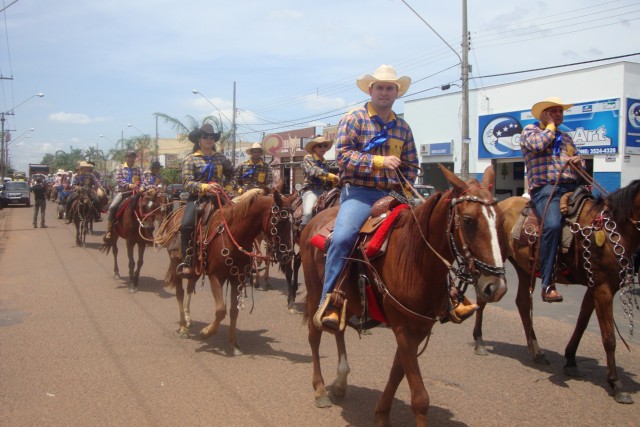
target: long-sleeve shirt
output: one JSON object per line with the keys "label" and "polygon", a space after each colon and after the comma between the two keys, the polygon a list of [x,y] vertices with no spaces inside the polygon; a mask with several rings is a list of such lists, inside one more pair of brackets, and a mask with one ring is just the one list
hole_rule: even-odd
{"label": "long-sleeve shirt", "polygon": [[161,174],[160,173],[154,174],[149,170],[148,170],[144,172],[143,177],[143,185],[147,188],[153,187],[157,188],[161,187],[163,183],[163,179]]}
{"label": "long-sleeve shirt", "polygon": [[[562,172],[560,183],[575,183],[577,179],[576,173],[569,167],[562,169],[570,157],[579,155],[578,150],[569,134],[558,130],[561,135],[558,154],[554,154],[554,141],[557,133],[549,129],[540,129],[540,123],[536,122],[528,125],[523,129],[520,142],[527,172],[528,189],[530,191],[547,184],[555,184]],[[581,164],[584,168],[584,159]]]}
{"label": "long-sleeve shirt", "polygon": [[[181,174],[184,188],[188,192],[193,195],[200,195],[202,188],[202,184],[215,182],[223,186],[225,177],[231,182],[233,182],[234,170],[229,160],[221,153],[215,152],[208,158],[199,150],[185,157],[183,162]],[[211,167],[206,166],[211,163]]]}
{"label": "long-sleeve shirt", "polygon": [[83,187],[89,189],[93,189],[95,182],[95,176],[91,173],[77,173],[73,178],[71,184],[72,187],[78,186]]}
{"label": "long-sleeve shirt", "polygon": [[118,166],[114,175],[114,178],[116,182],[118,192],[129,191],[129,184],[136,184],[142,181],[140,168],[135,165],[130,167],[125,163]]}
{"label": "long-sleeve shirt", "polygon": [[[394,184],[403,184],[392,170],[374,168],[374,156],[385,156],[394,155],[404,162],[415,166],[419,165],[413,134],[408,124],[393,113],[392,120],[396,120],[395,126],[388,130],[388,139],[380,145],[365,152],[363,150],[368,142],[380,133],[383,129],[372,117],[378,114],[370,103],[366,104],[351,111],[342,118],[338,126],[338,133],[336,141],[336,158],[340,173],[340,182],[355,185],[390,190]],[[410,184],[414,181],[416,174],[415,168],[403,165],[398,168]]]}
{"label": "long-sleeve shirt", "polygon": [[311,154],[304,155],[302,166],[303,166],[304,180],[304,186],[309,189],[313,190],[317,189],[322,190],[330,190],[332,186],[332,182],[327,180],[329,172],[329,167],[325,160],[319,158],[315,153]]}
{"label": "long-sleeve shirt", "polygon": [[37,200],[46,200],[46,195],[45,197],[46,189],[46,188],[44,184],[41,183],[37,183],[30,187],[30,191],[34,193],[34,199]]}
{"label": "long-sleeve shirt", "polygon": [[237,186],[245,191],[254,188],[258,188],[262,186],[271,186],[273,183],[273,174],[269,165],[267,165],[264,161],[260,160],[259,162],[254,164],[253,160],[249,159],[239,165],[236,169],[234,178]]}

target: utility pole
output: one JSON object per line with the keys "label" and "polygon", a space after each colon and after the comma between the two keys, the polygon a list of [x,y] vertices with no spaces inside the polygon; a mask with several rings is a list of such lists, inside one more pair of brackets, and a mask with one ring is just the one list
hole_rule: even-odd
{"label": "utility pole", "polygon": [[236,83],[234,80],[233,85],[233,104],[232,127],[232,147],[233,151],[232,158],[232,164],[235,169],[236,163]]}
{"label": "utility pole", "polygon": [[470,145],[469,128],[469,95],[468,90],[469,70],[468,57],[469,43],[467,25],[467,0],[462,0],[462,50],[461,73],[462,96],[461,139],[461,178],[466,181],[469,177],[469,149]]}

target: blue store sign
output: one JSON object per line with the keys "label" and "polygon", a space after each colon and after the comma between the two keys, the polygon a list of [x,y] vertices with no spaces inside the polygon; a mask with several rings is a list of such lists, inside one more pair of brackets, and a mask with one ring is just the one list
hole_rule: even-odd
{"label": "blue store sign", "polygon": [[640,100],[637,99],[627,98],[627,105],[626,120],[627,124],[626,129],[626,154],[640,154]]}
{"label": "blue store sign", "polygon": [[[610,154],[618,153],[618,139],[620,104],[620,99],[606,100],[576,104],[565,112],[564,121],[560,129],[570,134],[581,155]],[[537,121],[531,114],[529,110],[520,111],[489,115],[479,117],[479,158],[483,159],[502,158],[515,158],[522,157],[520,146],[520,140],[522,129],[526,126]]]}

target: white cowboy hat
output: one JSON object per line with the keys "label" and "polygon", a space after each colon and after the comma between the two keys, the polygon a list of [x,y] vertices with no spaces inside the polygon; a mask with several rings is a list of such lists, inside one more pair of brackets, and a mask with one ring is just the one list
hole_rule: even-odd
{"label": "white cowboy hat", "polygon": [[531,113],[536,119],[540,120],[541,113],[548,108],[558,106],[563,108],[563,110],[567,110],[573,106],[573,104],[564,104],[560,98],[556,97],[551,97],[544,100],[533,105],[532,110],[531,108]]}
{"label": "white cowboy hat", "polygon": [[305,146],[305,150],[310,153],[313,153],[313,150],[316,145],[321,143],[325,143],[329,144],[327,150],[331,148],[334,142],[335,141],[327,139],[323,136],[316,136],[316,137],[310,140]]}
{"label": "white cowboy hat", "polygon": [[398,87],[398,97],[403,96],[407,91],[411,83],[411,78],[406,76],[398,77],[394,68],[389,65],[382,65],[376,69],[373,75],[367,74],[359,78],[356,82],[357,86],[368,95],[371,85],[377,82],[390,82],[395,83]]}
{"label": "white cowboy hat", "polygon": [[80,161],[78,164],[77,168],[93,168],[93,165],[85,161]]}
{"label": "white cowboy hat", "polygon": [[263,152],[261,153],[264,154],[264,149],[263,149],[261,144],[259,143],[255,143],[245,150],[248,155],[251,155],[253,149],[259,149]]}

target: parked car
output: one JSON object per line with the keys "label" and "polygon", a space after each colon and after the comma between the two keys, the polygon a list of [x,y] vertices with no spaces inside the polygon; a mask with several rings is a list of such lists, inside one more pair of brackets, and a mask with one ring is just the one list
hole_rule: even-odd
{"label": "parked car", "polygon": [[10,204],[23,204],[27,207],[31,207],[30,200],[30,196],[28,183],[25,181],[11,181],[5,183],[0,194],[0,202],[3,208]]}
{"label": "parked car", "polygon": [[180,199],[180,195],[183,191],[183,187],[182,184],[168,184],[166,188],[166,192],[171,195],[171,199],[174,200],[178,200]]}
{"label": "parked car", "polygon": [[427,198],[431,196],[431,195],[435,193],[435,188],[431,185],[422,184],[418,184],[414,186],[414,187],[422,197]]}

